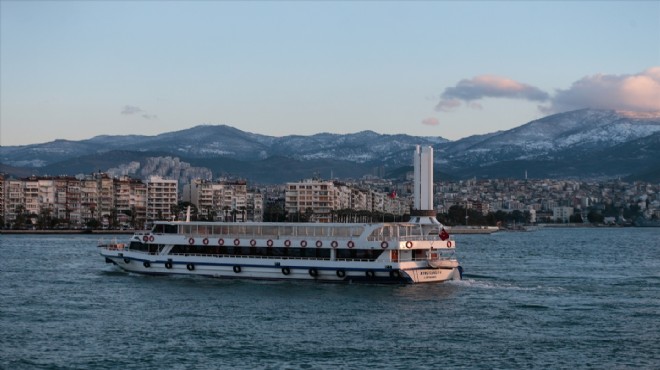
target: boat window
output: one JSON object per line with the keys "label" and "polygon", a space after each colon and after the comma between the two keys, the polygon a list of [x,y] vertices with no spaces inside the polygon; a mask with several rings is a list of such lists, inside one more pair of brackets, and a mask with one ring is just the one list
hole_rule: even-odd
{"label": "boat window", "polygon": [[374,229],[368,237],[367,239],[368,241],[383,240],[390,240],[396,236],[396,228],[390,225],[385,225],[385,226]]}
{"label": "boat window", "polygon": [[178,232],[178,227],[177,225],[173,225],[167,224],[168,225],[164,225],[164,233],[169,234],[177,234]]}
{"label": "boat window", "polygon": [[166,225],[161,224],[157,224],[153,226],[152,233],[159,234],[165,233],[164,232],[164,226]]}
{"label": "boat window", "polygon": [[147,251],[147,245],[137,241],[131,241],[129,248],[130,250]]}
{"label": "boat window", "polygon": [[374,261],[381,255],[383,251],[379,250],[342,249],[341,249],[337,249],[336,252],[336,259],[358,259]]}

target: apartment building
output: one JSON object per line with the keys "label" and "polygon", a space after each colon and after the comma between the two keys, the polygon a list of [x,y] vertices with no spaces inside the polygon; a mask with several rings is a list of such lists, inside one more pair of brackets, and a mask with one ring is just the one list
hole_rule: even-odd
{"label": "apartment building", "polygon": [[172,218],[172,208],[178,204],[177,200],[178,184],[177,180],[165,179],[159,176],[150,176],[146,184],[147,196],[146,218],[150,221],[157,220],[167,220]]}
{"label": "apartment building", "polygon": [[331,181],[309,179],[299,182],[286,184],[285,197],[285,209],[288,214],[305,213],[310,214],[310,222],[332,222],[333,211],[348,209],[359,211],[377,212],[398,216],[408,211],[409,207],[407,200],[399,199],[395,195],[377,191],[368,188],[356,187]]}
{"label": "apartment building", "polygon": [[198,209],[199,214],[202,218],[232,222],[233,221],[259,221],[263,220],[263,197],[261,193],[256,191],[247,192],[247,183],[244,181],[217,181],[215,182],[207,180],[197,179],[183,187],[182,200],[194,204]]}
{"label": "apartment building", "polygon": [[3,220],[0,223],[0,227],[1,226],[3,225],[1,223],[4,223],[5,217],[5,200],[4,185],[5,183],[3,174],[0,174],[0,220]]}
{"label": "apartment building", "polygon": [[311,209],[312,213],[310,220],[312,222],[331,222],[331,211],[337,209],[336,207],[340,205],[337,201],[337,193],[341,192],[342,188],[336,188],[332,181],[327,181],[308,179],[301,182],[286,184],[285,199],[285,209],[289,214],[306,213]]}

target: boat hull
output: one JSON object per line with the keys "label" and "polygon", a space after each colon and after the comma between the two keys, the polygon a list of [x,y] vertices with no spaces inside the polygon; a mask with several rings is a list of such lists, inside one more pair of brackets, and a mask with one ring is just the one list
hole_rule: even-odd
{"label": "boat hull", "polygon": [[299,259],[259,259],[228,257],[188,256],[178,256],[156,255],[126,251],[101,249],[101,255],[106,258],[106,262],[114,264],[127,272],[156,275],[191,275],[233,279],[282,280],[300,280],[345,283],[406,284],[421,283],[434,283],[450,280],[457,280],[461,278],[460,267],[432,268],[425,261],[383,264],[382,262],[360,261],[355,262]]}

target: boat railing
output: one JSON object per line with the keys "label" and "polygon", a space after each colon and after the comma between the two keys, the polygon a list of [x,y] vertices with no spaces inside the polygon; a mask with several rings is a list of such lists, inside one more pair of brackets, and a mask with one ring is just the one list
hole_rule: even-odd
{"label": "boat railing", "polygon": [[365,262],[371,262],[374,261],[369,259],[347,258],[337,258],[333,260],[331,258],[317,257],[310,257],[288,256],[274,256],[244,255],[218,254],[207,254],[185,253],[172,253],[167,256],[182,256],[203,257],[226,258],[233,258],[256,259],[267,259],[290,260],[309,260],[330,261],[342,261]]}

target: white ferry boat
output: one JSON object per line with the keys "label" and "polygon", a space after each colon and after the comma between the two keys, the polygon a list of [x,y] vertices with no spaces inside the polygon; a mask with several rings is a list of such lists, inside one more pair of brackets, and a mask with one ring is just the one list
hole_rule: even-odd
{"label": "white ferry boat", "polygon": [[225,223],[203,222],[156,222],[151,231],[135,233],[128,244],[112,243],[99,245],[100,252],[108,263],[113,263],[126,271],[144,274],[177,274],[198,275],[222,278],[313,280],[331,282],[405,283],[438,282],[461,278],[462,270],[455,256],[455,240],[441,240],[439,234],[442,227],[435,218],[422,216],[405,223],[355,224],[332,223],[316,224],[294,223]]}
{"label": "white ferry boat", "polygon": [[431,147],[421,148],[417,146],[414,158],[414,208],[410,221],[403,223],[356,224],[338,223],[233,223],[158,221],[150,231],[135,234],[128,244],[100,244],[100,252],[108,263],[113,263],[126,271],[145,274],[178,274],[199,275],[223,278],[313,280],[332,282],[407,283],[439,282],[461,278],[462,269],[455,255],[456,242],[452,240],[437,220],[433,208],[433,151]]}

